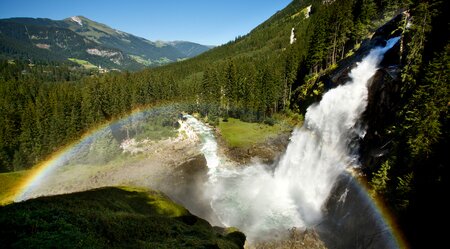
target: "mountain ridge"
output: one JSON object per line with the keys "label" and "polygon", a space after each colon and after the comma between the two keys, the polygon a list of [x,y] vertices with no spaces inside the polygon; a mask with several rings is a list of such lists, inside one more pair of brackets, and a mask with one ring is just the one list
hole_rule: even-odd
{"label": "mountain ridge", "polygon": [[[60,20],[54,20],[46,18],[34,18],[20,17],[0,19],[0,40],[2,57],[50,61],[54,60],[61,61],[66,61],[71,59],[84,60],[96,65],[111,69],[128,70],[137,70],[149,66],[157,66],[193,57],[206,51],[212,47],[186,41],[160,42],[154,42],[138,36],[112,28],[107,25],[97,22],[83,16],[73,16]],[[42,55],[42,48],[48,51],[48,55]],[[54,43],[56,39],[60,43]]]}

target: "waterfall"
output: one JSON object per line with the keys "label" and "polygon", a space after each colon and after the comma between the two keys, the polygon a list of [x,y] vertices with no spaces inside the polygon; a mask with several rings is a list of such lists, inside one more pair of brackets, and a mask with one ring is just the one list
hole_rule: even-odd
{"label": "waterfall", "polygon": [[218,146],[212,128],[205,125],[201,122],[192,116],[187,114],[183,116],[186,120],[186,122],[198,136],[200,138],[202,146],[201,151],[205,157],[207,162],[209,178],[209,182],[215,182],[216,178],[215,179],[216,172],[220,163],[220,159],[218,155],[217,150]]}
{"label": "waterfall", "polygon": [[292,227],[311,227],[320,222],[322,217],[322,209],[331,191],[338,176],[343,173],[346,168],[357,166],[357,155],[350,148],[351,141],[358,137],[364,136],[365,129],[357,126],[357,122],[367,105],[368,90],[367,86],[370,79],[377,72],[377,67],[386,51],[395,45],[399,38],[393,38],[388,41],[385,47],[375,47],[350,73],[350,81],[325,93],[320,103],[312,105],[307,109],[304,125],[293,132],[290,143],[285,153],[275,168],[260,164],[251,165],[247,167],[232,169],[218,166],[217,148],[209,144],[206,148],[213,148],[206,157],[210,168],[210,182],[208,187],[211,197],[211,207],[224,225],[237,227],[246,233],[250,239],[263,236],[273,235],[275,231],[283,231]]}

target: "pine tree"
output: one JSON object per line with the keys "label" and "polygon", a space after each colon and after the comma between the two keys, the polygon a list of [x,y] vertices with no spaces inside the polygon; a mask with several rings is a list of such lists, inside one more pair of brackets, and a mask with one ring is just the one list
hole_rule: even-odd
{"label": "pine tree", "polygon": [[407,96],[416,85],[416,79],[422,66],[423,53],[426,41],[427,34],[431,31],[431,19],[435,13],[430,7],[429,2],[421,2],[413,11],[413,17],[412,24],[411,28],[407,31],[407,35],[412,38],[411,39],[407,46],[407,54],[404,62],[405,66],[403,67],[402,74],[402,82],[405,84],[402,88],[402,93]]}
{"label": "pine tree", "polygon": [[386,194],[387,192],[388,181],[390,180],[389,175],[389,171],[391,168],[391,164],[390,166],[389,160],[386,160],[381,166],[378,171],[374,174],[370,182],[371,189],[370,193],[373,198],[377,195],[381,195],[382,196]]}
{"label": "pine tree", "polygon": [[226,108],[227,112],[229,111],[230,107],[231,107],[235,104],[237,97],[237,87],[236,89],[237,83],[237,71],[236,66],[233,60],[229,60],[227,64],[225,74],[225,82],[224,93],[226,104]]}
{"label": "pine tree", "polygon": [[448,107],[450,96],[450,75],[441,72],[450,72],[450,45],[447,45],[445,51],[435,56],[435,58],[425,70],[426,73],[422,83],[413,94],[406,108],[406,115],[407,131],[409,135],[408,144],[410,148],[412,156],[416,157],[420,155],[427,156],[432,152],[432,145],[436,143],[440,138],[442,133],[442,127],[441,120],[448,117],[450,113]]}

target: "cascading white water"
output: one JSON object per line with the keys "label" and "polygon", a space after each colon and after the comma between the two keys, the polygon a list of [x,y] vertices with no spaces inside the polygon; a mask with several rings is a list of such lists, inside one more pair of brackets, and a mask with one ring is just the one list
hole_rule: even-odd
{"label": "cascading white water", "polygon": [[217,145],[211,144],[212,133],[209,131],[200,136],[207,136],[204,148],[209,154],[205,153],[210,169],[210,181],[208,189],[211,195],[211,205],[216,214],[224,225],[237,227],[244,231],[250,239],[271,234],[275,231],[283,231],[292,227],[306,227],[315,225],[322,218],[322,209],[338,176],[348,167],[355,164],[356,157],[349,149],[350,142],[357,136],[364,136],[364,129],[356,127],[356,123],[366,107],[368,91],[367,84],[370,78],[375,74],[377,67],[386,51],[392,47],[400,38],[393,38],[388,41],[386,46],[373,49],[350,73],[351,81],[327,92],[319,103],[308,108],[303,127],[294,131],[286,152],[275,169],[271,170],[265,165],[257,164],[239,169],[230,169],[218,167]]}
{"label": "cascading white water", "polygon": [[184,115],[186,122],[193,130],[199,137],[201,140],[202,146],[201,151],[204,155],[207,162],[209,178],[210,183],[215,181],[215,177],[220,161],[217,151],[218,146],[213,133],[212,128],[205,125],[192,116],[190,115]]}

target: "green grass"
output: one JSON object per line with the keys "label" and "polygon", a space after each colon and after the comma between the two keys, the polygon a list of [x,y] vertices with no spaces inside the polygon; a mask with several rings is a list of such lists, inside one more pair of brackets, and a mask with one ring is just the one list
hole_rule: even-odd
{"label": "green grass", "polygon": [[246,237],[241,233],[236,231],[220,233],[207,222],[191,214],[183,207],[173,202],[163,194],[159,192],[127,187],[107,187],[84,192],[48,197],[43,197],[0,207],[0,244],[6,248],[231,248],[242,248]]}
{"label": "green grass", "polygon": [[74,58],[69,58],[67,59],[78,64],[82,66],[87,69],[91,69],[96,68],[98,67],[94,65],[88,61]]}
{"label": "green grass", "polygon": [[153,64],[151,60],[148,60],[140,56],[134,55],[130,55],[131,58],[137,62],[146,66],[149,66]]}
{"label": "green grass", "polygon": [[12,202],[13,199],[15,194],[15,190],[18,186],[23,178],[27,175],[28,171],[17,171],[19,172],[1,173],[0,174],[0,205],[6,204]]}
{"label": "green grass", "polygon": [[266,141],[266,139],[276,136],[281,133],[289,130],[289,127],[283,124],[278,123],[272,126],[260,123],[252,123],[244,122],[238,119],[230,118],[229,117],[228,122],[221,121],[218,126],[220,133],[222,137],[229,146],[234,147],[246,148],[259,143]]}
{"label": "green grass", "polygon": [[154,62],[161,64],[166,64],[172,62],[172,60],[171,60],[166,57],[161,57]]}

